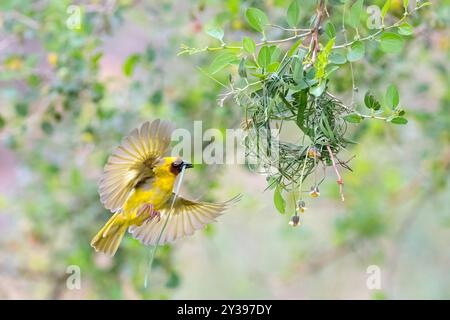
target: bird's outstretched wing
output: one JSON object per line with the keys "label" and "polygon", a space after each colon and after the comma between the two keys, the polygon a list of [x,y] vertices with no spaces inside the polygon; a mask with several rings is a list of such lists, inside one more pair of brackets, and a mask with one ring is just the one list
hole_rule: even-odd
{"label": "bird's outstretched wing", "polygon": [[192,235],[195,231],[203,228],[208,224],[215,221],[215,218],[223,214],[225,210],[236,203],[241,199],[241,195],[238,195],[227,201],[219,203],[198,202],[189,200],[178,196],[175,201],[172,212],[169,214],[173,198],[169,200],[166,208],[160,210],[160,220],[156,217],[139,226],[130,226],[129,231],[133,237],[139,240],[144,244],[149,245],[155,245],[168,218],[167,224],[159,240],[160,245],[165,243],[174,241],[185,236]]}
{"label": "bird's outstretched wing", "polygon": [[170,122],[157,119],[151,122],[145,122],[140,127],[133,130],[124,138],[119,146],[115,148],[108,160],[99,182],[99,189],[100,199],[105,208],[115,212],[122,208],[128,196],[137,183],[148,178],[152,178],[153,173],[151,169],[155,164],[167,151],[170,144],[172,131],[174,130],[174,125]]}

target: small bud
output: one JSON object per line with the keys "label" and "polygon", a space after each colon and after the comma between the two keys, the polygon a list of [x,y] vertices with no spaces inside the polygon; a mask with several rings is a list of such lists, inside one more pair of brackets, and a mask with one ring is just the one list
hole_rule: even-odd
{"label": "small bud", "polygon": [[300,221],[300,219],[298,215],[293,215],[295,216],[292,216],[290,221],[289,224],[290,225],[294,227],[299,225]]}
{"label": "small bud", "polygon": [[297,204],[297,213],[304,213],[307,208],[306,209],[306,205],[305,202],[303,200],[299,200]]}
{"label": "small bud", "polygon": [[309,149],[307,154],[309,158],[320,158],[320,156],[321,156],[319,151],[316,147],[313,147],[309,148]]}
{"label": "small bud", "polygon": [[317,186],[315,187],[311,187],[310,196],[314,198],[316,198],[320,196],[320,192],[318,187]]}

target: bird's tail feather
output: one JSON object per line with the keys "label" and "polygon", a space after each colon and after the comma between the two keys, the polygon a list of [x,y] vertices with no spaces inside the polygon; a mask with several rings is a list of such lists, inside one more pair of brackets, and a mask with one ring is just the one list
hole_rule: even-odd
{"label": "bird's tail feather", "polygon": [[113,256],[117,250],[126,231],[128,226],[120,216],[120,213],[114,214],[91,241],[91,246],[97,251]]}

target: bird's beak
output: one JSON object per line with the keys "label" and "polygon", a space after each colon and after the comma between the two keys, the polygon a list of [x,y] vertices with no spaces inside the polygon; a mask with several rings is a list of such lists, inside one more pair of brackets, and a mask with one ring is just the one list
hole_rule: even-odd
{"label": "bird's beak", "polygon": [[189,168],[193,168],[193,164],[192,164],[188,162],[183,162],[183,166],[187,169]]}

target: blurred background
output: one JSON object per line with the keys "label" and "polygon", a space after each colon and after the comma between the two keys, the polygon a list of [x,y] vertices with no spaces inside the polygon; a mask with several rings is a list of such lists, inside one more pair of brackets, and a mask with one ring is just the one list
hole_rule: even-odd
{"label": "blurred background", "polygon": [[[70,1],[62,0],[1,0],[0,7],[0,299],[174,299],[178,298],[291,299],[450,299],[450,86],[450,0],[437,1],[414,16],[415,34],[398,55],[385,55],[375,45],[366,49],[365,59],[354,64],[359,103],[367,88],[382,95],[389,83],[396,82],[409,122],[405,128],[369,120],[349,135],[359,143],[345,152],[344,158],[356,157],[350,162],[353,172],[344,172],[346,202],[342,203],[331,170],[318,199],[308,199],[308,210],[301,226],[295,229],[288,225],[290,214],[280,215],[274,208],[272,191],[263,192],[267,186],[265,178],[238,165],[198,166],[185,176],[181,194],[217,201],[242,192],[244,199],[213,225],[189,238],[159,249],[147,290],[142,287],[150,249],[127,236],[114,259],[96,254],[88,242],[110,215],[100,204],[97,192],[97,182],[108,155],[126,133],[144,121],[158,117],[170,119],[180,127],[191,128],[193,120],[203,120],[203,128],[239,128],[243,112],[229,100],[221,109],[216,102],[222,88],[196,69],[205,68],[212,62],[212,55],[177,56],[182,44],[202,48],[214,42],[204,31],[210,25],[225,27],[227,39],[240,40],[244,34],[259,39],[250,29],[244,18],[245,9],[252,5],[263,8],[274,23],[282,24],[289,1],[281,0],[183,0],[140,1],[126,0]],[[332,90],[345,101],[351,96],[351,79],[347,67],[334,74]],[[373,291],[367,287],[367,267],[377,265],[381,272],[381,288]],[[81,289],[67,287],[68,266],[79,266],[81,273]],[[308,0],[300,10],[305,26],[315,9],[315,1]],[[390,17],[402,17],[402,1],[393,0]],[[282,37],[282,30],[274,29],[268,38]],[[329,14],[339,22],[340,15],[333,16],[334,1],[330,1]],[[381,7],[385,1],[366,1]],[[77,29],[77,9],[82,17]]]}

